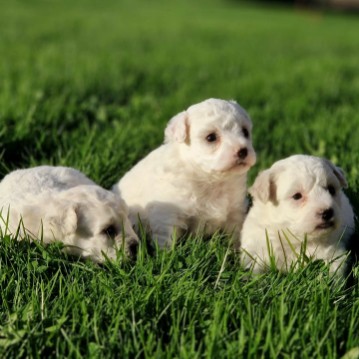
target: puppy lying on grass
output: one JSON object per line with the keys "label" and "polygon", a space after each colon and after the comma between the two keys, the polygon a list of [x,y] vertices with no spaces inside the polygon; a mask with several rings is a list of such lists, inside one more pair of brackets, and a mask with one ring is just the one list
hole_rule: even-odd
{"label": "puppy lying on grass", "polygon": [[255,162],[256,156],[251,141],[252,124],[248,115],[236,102],[216,99],[209,99],[193,106],[178,114],[170,120],[165,131],[165,143],[153,151],[130,170],[112,189],[126,201],[130,211],[130,219],[138,229],[140,220],[156,239],[160,247],[171,246],[173,233],[179,236],[186,232],[192,233],[199,231],[205,234],[211,234],[220,229],[228,233],[239,234],[247,207],[246,200],[246,173]]}
{"label": "puppy lying on grass", "polygon": [[1,211],[0,226],[2,235],[9,234],[14,235],[18,232],[17,239],[22,239],[27,235],[34,239],[42,239],[44,243],[50,243],[54,241],[60,241],[64,243],[64,250],[68,253],[91,259],[96,262],[101,262],[105,259],[103,254],[112,259],[116,259],[116,251],[124,244],[125,252],[131,257],[135,256],[138,243],[138,238],[132,228],[127,216],[127,208],[121,199],[111,192],[100,187],[80,172],[74,169],[63,167],[40,166],[33,168],[14,171],[5,177],[0,184],[0,207]]}
{"label": "puppy lying on grass", "polygon": [[330,264],[330,272],[344,273],[345,267],[345,255],[347,243],[354,230],[354,214],[348,199],[342,191],[342,187],[347,187],[346,179],[341,169],[335,166],[328,160],[316,157],[303,155],[295,155],[274,163],[272,167],[259,174],[250,190],[253,200],[253,205],[243,225],[241,236],[241,247],[243,264],[248,268],[252,267],[254,272],[264,271],[271,264],[271,258],[275,258],[275,264],[278,269],[286,271],[293,264],[297,263],[300,252],[315,259],[321,259]]}

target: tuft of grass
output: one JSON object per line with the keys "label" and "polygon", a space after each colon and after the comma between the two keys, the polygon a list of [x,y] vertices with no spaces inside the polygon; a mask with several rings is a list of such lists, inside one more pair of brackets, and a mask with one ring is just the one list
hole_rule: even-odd
{"label": "tuft of grass", "polygon": [[[359,91],[357,18],[334,14],[302,12],[283,8],[256,8],[245,3],[214,0],[182,1],[107,0],[53,1],[1,2],[0,21],[0,178],[13,169],[45,164],[66,165],[77,168],[108,189],[137,161],[162,142],[164,125],[170,118],[190,105],[209,97],[233,98],[249,111],[254,123],[253,142],[258,155],[257,165],[249,171],[249,184],[259,171],[281,158],[298,152],[327,157],[345,170],[350,188],[347,194],[357,211],[359,207],[359,134],[357,102]],[[229,250],[228,238],[216,235],[207,242],[197,235],[187,238],[172,251],[148,250],[143,244],[135,264],[122,259],[99,266],[64,255],[59,244],[47,246],[26,240],[19,242],[3,233],[0,240],[0,356],[8,358],[27,357],[154,358],[297,358],[348,358],[356,355],[359,345],[358,266],[354,263],[351,282],[334,282],[323,263],[314,262],[285,274],[272,270],[263,275],[250,277],[241,267],[235,254]],[[357,233],[352,246],[357,246]]]}
{"label": "tuft of grass", "polygon": [[357,345],[356,316],[359,311],[356,287],[346,288],[344,283],[333,283],[322,264],[316,263],[284,275],[274,271],[262,276],[250,277],[241,270],[233,254],[229,254],[221,237],[215,236],[208,242],[194,239],[178,246],[177,251],[157,251],[150,257],[145,247],[141,248],[137,263],[130,263],[125,261],[107,262],[102,266],[81,262],[63,255],[56,244],[46,248],[27,242],[17,242],[5,237],[1,249],[1,292],[2,300],[1,309],[0,346],[3,355],[26,355],[37,357],[48,355],[73,356],[106,356],[182,357],[207,355],[211,357],[234,356],[255,357],[262,353],[271,356],[325,356],[334,357]]}

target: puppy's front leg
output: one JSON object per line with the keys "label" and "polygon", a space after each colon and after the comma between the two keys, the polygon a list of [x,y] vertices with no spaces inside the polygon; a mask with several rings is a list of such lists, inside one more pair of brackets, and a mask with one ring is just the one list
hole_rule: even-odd
{"label": "puppy's front leg", "polygon": [[225,225],[223,229],[225,233],[227,233],[231,235],[231,242],[233,245],[234,250],[238,251],[240,248],[241,243],[240,242],[240,238],[241,230],[242,228],[245,215],[243,211],[238,211],[238,212],[230,214],[227,219],[227,223]]}
{"label": "puppy's front leg", "polygon": [[334,275],[338,277],[342,277],[346,275],[348,270],[348,260],[347,256],[343,255],[338,258],[337,258],[329,263],[329,271],[331,275]]}
{"label": "puppy's front leg", "polygon": [[160,248],[171,248],[175,240],[185,233],[186,228],[187,230],[187,225],[185,220],[183,216],[171,206],[172,207],[164,207],[160,209],[159,207],[149,213],[148,222],[150,227],[153,240],[157,242]]}
{"label": "puppy's front leg", "polygon": [[150,224],[151,230],[152,239],[157,242],[160,248],[171,248],[174,242],[182,235],[184,231],[176,226],[170,225],[166,223],[160,223],[156,222],[155,224]]}

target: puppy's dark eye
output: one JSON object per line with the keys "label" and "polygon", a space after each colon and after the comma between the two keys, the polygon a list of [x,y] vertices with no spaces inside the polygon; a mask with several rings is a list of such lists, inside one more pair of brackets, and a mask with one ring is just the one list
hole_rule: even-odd
{"label": "puppy's dark eye", "polygon": [[329,185],[327,188],[330,194],[333,196],[336,194],[336,191],[334,187],[335,186]]}
{"label": "puppy's dark eye", "polygon": [[206,138],[207,142],[215,142],[217,140],[217,136],[216,133],[210,133]]}
{"label": "puppy's dark eye", "polygon": [[242,130],[242,134],[243,132],[244,137],[248,139],[249,137],[249,132],[247,128],[243,127]]}
{"label": "puppy's dark eye", "polygon": [[105,228],[102,232],[104,234],[113,239],[114,238],[118,235],[118,232],[115,226],[113,225],[109,225],[109,226]]}
{"label": "puppy's dark eye", "polygon": [[300,200],[302,198],[302,194],[298,192],[298,193],[295,194],[291,197],[295,200]]}

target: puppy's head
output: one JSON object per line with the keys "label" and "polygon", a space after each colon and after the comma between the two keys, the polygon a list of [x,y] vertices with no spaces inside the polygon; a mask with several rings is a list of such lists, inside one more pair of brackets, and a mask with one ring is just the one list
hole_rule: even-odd
{"label": "puppy's head", "polygon": [[191,106],[185,111],[178,114],[170,120],[165,131],[165,143],[171,143],[176,142],[184,145],[183,148],[189,160],[207,173],[215,172],[220,173],[225,173],[229,171],[235,171],[239,173],[244,173],[256,162],[256,155],[252,145],[251,139],[252,123],[250,118],[243,108],[242,108],[234,101],[228,101],[216,99],[209,99],[198,104]]}
{"label": "puppy's head", "polygon": [[343,194],[340,188],[348,186],[345,177],[341,169],[333,165],[330,161],[316,157],[301,155],[295,155],[283,160],[278,161],[269,169],[262,172],[256,179],[253,185],[249,190],[254,200],[254,205],[265,205],[269,221],[278,228],[291,230],[293,234],[301,237],[306,233],[309,239],[321,238],[343,225],[343,216],[348,210],[342,207],[348,206],[347,202],[343,203]]}
{"label": "puppy's head", "polygon": [[113,248],[120,248],[123,244],[126,254],[130,257],[135,257],[136,255],[139,240],[133,229],[128,217],[127,207],[122,199],[113,193],[95,185],[81,185],[62,192],[58,195],[57,212],[53,217],[50,213],[47,217],[45,222],[50,223],[56,238],[56,232],[60,231],[60,236],[71,238],[73,243],[81,249],[77,253],[86,256],[88,255],[95,259],[101,260],[101,251],[106,252],[109,248],[109,252],[113,252]]}

